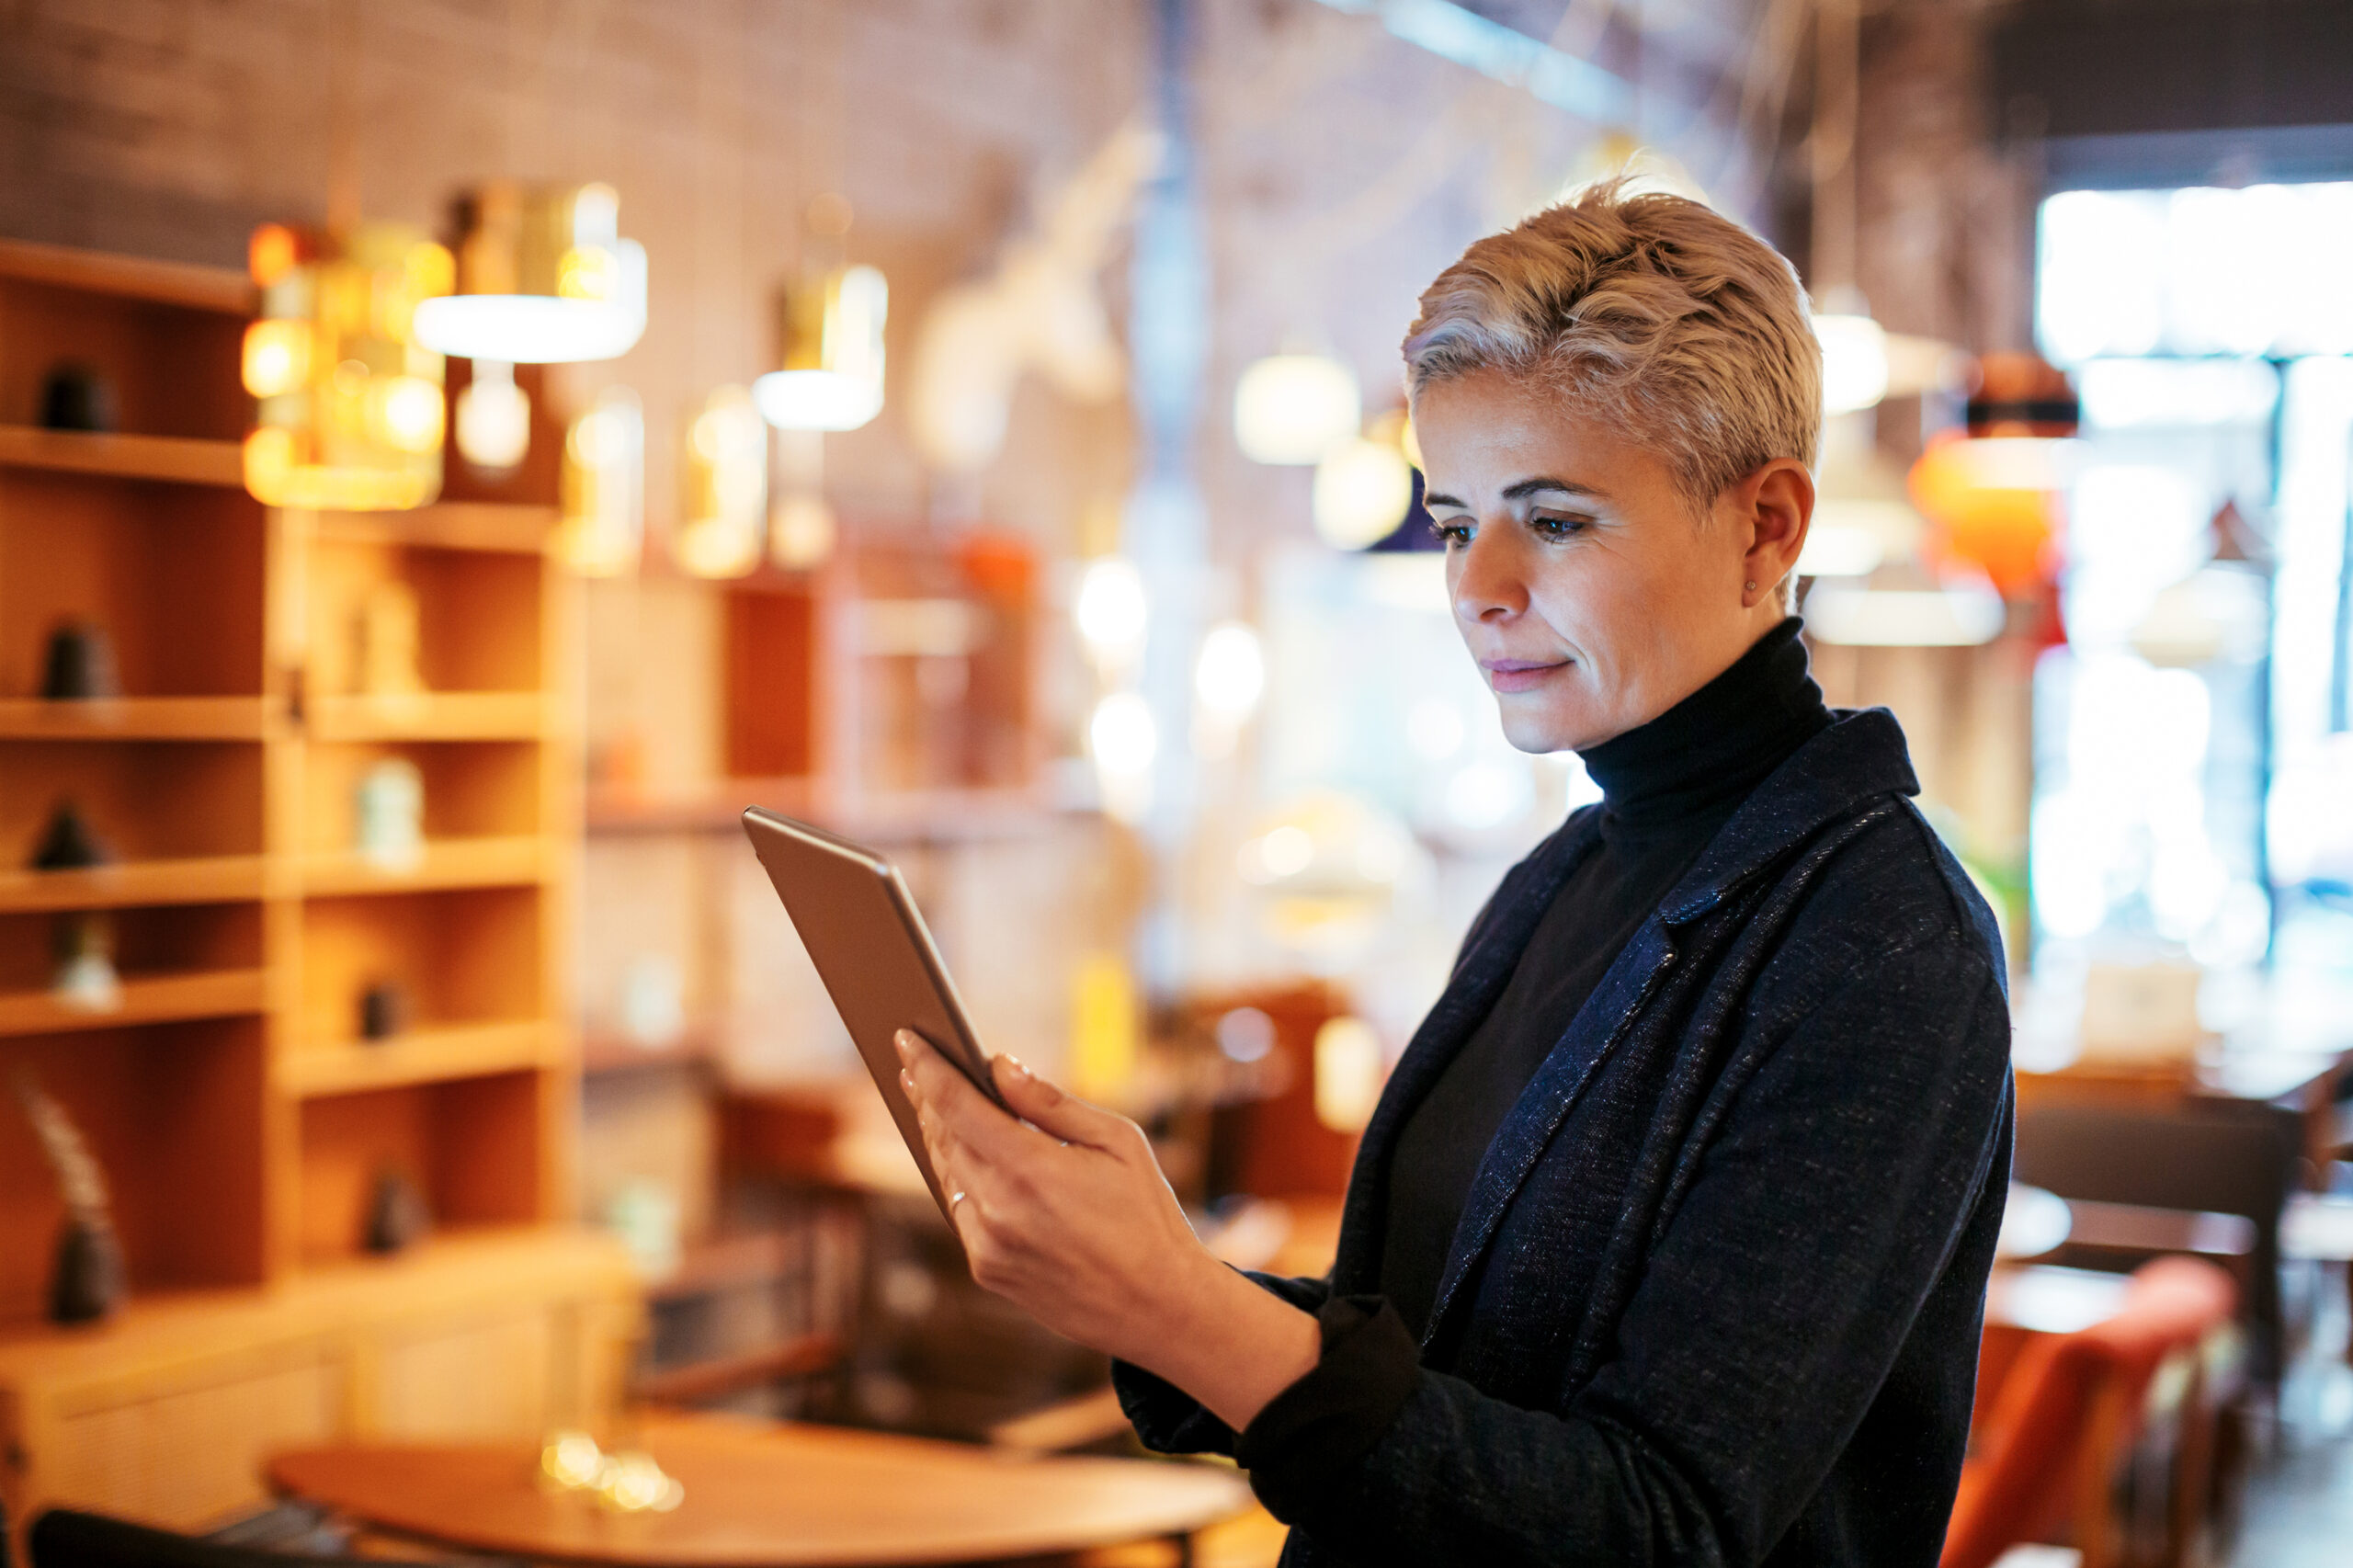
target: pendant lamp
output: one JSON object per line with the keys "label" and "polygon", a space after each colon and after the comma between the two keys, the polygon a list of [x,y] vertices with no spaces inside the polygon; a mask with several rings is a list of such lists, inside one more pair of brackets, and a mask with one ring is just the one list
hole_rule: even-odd
{"label": "pendant lamp", "polygon": [[244,445],[244,477],[250,494],[272,506],[357,511],[409,509],[428,503],[440,492],[445,415],[442,355],[417,341],[415,313],[452,287],[450,253],[404,224],[369,223],[336,232],[265,225],[252,236],[248,264],[262,292],[260,316],[246,329],[242,354],[243,384],[257,401],[256,426]]}
{"label": "pendant lamp", "polygon": [[567,431],[561,476],[561,518],[556,541],[557,556],[582,575],[609,577],[634,572],[642,557],[643,528],[643,416],[641,400],[626,386],[608,387]]}
{"label": "pendant lamp", "polygon": [[685,516],[674,544],[678,565],[693,575],[716,578],[742,576],[757,566],[762,554],[767,478],[767,428],[748,392],[739,386],[725,386],[711,392],[688,426],[685,468],[687,489]]}
{"label": "pendant lamp", "polygon": [[1237,383],[1233,409],[1234,437],[1244,454],[1258,463],[1273,465],[1310,465],[1319,463],[1336,447],[1358,435],[1362,414],[1358,381],[1348,367],[1324,355],[1287,351],[1257,360],[1246,367]]}
{"label": "pendant lamp", "polygon": [[762,417],[779,429],[832,432],[854,430],[871,421],[882,409],[888,287],[882,273],[870,266],[849,266],[817,274],[784,293],[779,312],[780,368],[756,379],[752,390]]}
{"label": "pendant lamp", "polygon": [[457,290],[416,313],[418,341],[442,353],[508,364],[593,361],[617,358],[634,346],[645,329],[646,268],[642,245],[618,235],[619,197],[611,187],[597,182],[575,187],[531,187],[498,180],[464,194],[458,202]]}

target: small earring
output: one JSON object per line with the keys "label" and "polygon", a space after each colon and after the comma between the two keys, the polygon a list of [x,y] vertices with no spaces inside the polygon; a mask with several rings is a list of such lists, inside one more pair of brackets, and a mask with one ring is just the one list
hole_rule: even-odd
{"label": "small earring", "polygon": [[1744,585],[1745,591],[1755,591],[1758,585],[1753,580],[1745,581]]}

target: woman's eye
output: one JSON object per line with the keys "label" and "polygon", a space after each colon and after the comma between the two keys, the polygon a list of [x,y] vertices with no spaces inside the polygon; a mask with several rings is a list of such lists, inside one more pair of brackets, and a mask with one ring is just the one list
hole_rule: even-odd
{"label": "woman's eye", "polygon": [[1570,537],[1582,532],[1590,526],[1590,519],[1579,517],[1560,517],[1539,515],[1531,517],[1529,526],[1542,536],[1555,539]]}
{"label": "woman's eye", "polygon": [[1441,543],[1449,547],[1467,545],[1471,539],[1471,529],[1466,523],[1432,522],[1432,533]]}

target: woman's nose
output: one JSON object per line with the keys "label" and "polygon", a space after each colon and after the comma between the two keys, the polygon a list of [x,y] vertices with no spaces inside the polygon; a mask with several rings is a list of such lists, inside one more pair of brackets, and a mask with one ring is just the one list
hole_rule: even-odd
{"label": "woman's nose", "polygon": [[1506,539],[1497,538],[1506,528],[1483,525],[1469,544],[1459,549],[1449,594],[1455,615],[1465,623],[1488,622],[1509,619],[1526,608],[1526,592]]}

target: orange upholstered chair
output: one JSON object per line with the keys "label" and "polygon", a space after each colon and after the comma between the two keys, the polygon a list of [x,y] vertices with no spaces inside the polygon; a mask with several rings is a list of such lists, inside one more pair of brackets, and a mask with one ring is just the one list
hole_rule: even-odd
{"label": "orange upholstered chair", "polygon": [[2211,1426],[2211,1403],[2206,1385],[2209,1346],[2229,1333],[2237,1300],[2234,1282],[2222,1268],[2187,1257],[2168,1256],[2135,1272],[2120,1310],[2104,1322],[2073,1334],[2034,1336],[2008,1350],[2006,1372],[1986,1367],[1999,1386],[1981,1392],[1979,1416],[1939,1568],[1986,1568],[2014,1544],[2061,1540],[2083,1551],[2083,1568],[2172,1559],[2202,1520],[2211,1430],[2182,1430],[2171,1447],[2170,1468],[2152,1531],[2160,1540],[2131,1540],[2115,1507],[2115,1478],[2153,1419],[2177,1417],[2188,1426]]}

